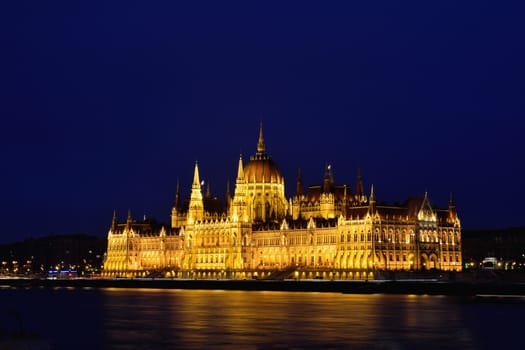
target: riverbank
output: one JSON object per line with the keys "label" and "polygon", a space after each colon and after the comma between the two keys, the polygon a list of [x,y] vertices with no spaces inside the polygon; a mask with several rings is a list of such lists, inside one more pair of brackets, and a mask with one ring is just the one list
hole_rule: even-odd
{"label": "riverbank", "polygon": [[137,278],[135,279],[5,279],[0,280],[0,288],[146,288],[169,289],[234,290],[320,292],[328,292],[358,294],[371,294],[376,293],[399,294],[472,296],[479,295],[512,295],[525,296],[525,283],[491,282],[477,282],[413,280],[349,281],[286,280],[282,281],[260,280],[191,280],[159,278],[155,279],[143,279]]}

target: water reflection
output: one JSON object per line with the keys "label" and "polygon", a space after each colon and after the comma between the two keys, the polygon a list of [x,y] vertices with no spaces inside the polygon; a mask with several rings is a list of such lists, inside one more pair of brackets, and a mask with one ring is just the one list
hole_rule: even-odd
{"label": "water reflection", "polygon": [[60,289],[0,290],[0,349],[7,335],[23,327],[24,333],[36,336],[52,349],[200,349],[204,348],[275,349],[454,349],[525,349],[521,320],[525,314],[525,304],[484,304],[468,303],[454,297],[402,295],[350,295],[331,293],[228,291],[109,289],[76,290]]}
{"label": "water reflection", "polygon": [[373,295],[351,295],[323,293],[216,291],[183,290],[138,292],[134,290],[105,290],[104,295],[106,315],[105,329],[107,342],[111,348],[126,349],[138,348],[145,349],[172,347],[194,349],[212,346],[216,348],[228,348],[232,346],[245,349],[276,348],[360,348],[399,349],[419,348],[432,346],[442,348],[474,348],[474,340],[463,322],[458,307],[447,298],[423,296]]}

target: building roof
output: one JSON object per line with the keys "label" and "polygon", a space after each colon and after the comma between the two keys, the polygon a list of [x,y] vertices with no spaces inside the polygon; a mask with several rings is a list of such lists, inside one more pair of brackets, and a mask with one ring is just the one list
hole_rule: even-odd
{"label": "building roof", "polygon": [[246,183],[277,183],[284,184],[284,180],[276,164],[266,152],[266,147],[264,141],[262,130],[262,125],[261,125],[256,155],[251,157],[249,161],[244,168],[244,176]]}

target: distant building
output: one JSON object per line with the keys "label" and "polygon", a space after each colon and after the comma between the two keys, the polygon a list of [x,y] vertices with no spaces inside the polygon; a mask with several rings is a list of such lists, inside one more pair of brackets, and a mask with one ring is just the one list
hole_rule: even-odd
{"label": "distant building", "polygon": [[462,237],[463,241],[462,248],[462,254],[464,263],[466,268],[477,268],[483,265],[483,261],[488,257],[496,259],[501,264],[501,268],[506,270],[525,269],[525,227],[516,227],[514,228],[480,229],[462,230]]}
{"label": "distant building", "polygon": [[373,278],[375,273],[382,270],[427,270],[460,271],[462,266],[461,247],[461,226],[452,198],[447,209],[433,209],[426,192],[423,196],[409,199],[404,205],[381,205],[376,200],[373,185],[368,196],[364,193],[362,180],[359,173],[355,188],[335,183],[330,165],[326,165],[322,184],[304,189],[300,172],[297,179],[296,192],[292,198],[286,198],[284,179],[275,163],[267,153],[261,126],[256,154],[244,165],[242,155],[239,160],[233,197],[228,189],[224,207],[218,198],[212,198],[208,189],[203,197],[198,166],[196,163],[189,202],[181,203],[178,185],[171,216],[171,227],[155,230],[150,224],[135,222],[129,212],[126,222],[119,224],[115,214],[108,235],[107,258],[104,265],[104,276],[167,276],[183,278],[289,278],[362,279]]}
{"label": "distant building", "polygon": [[76,270],[79,276],[89,276],[99,274],[107,244],[106,239],[82,234],[72,234],[70,235],[55,235],[44,237],[27,239],[21,242],[0,245],[0,275],[39,275],[43,276],[47,275],[48,270]]}

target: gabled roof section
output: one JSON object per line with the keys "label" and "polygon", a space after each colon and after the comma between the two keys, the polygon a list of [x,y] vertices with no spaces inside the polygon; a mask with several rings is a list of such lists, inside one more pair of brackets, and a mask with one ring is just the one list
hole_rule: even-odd
{"label": "gabled roof section", "polygon": [[417,219],[421,221],[436,221],[436,215],[428,199],[427,193],[426,192],[418,212],[417,215]]}

